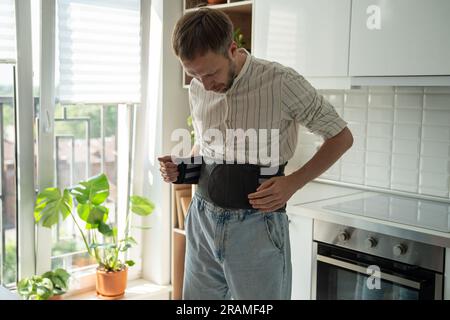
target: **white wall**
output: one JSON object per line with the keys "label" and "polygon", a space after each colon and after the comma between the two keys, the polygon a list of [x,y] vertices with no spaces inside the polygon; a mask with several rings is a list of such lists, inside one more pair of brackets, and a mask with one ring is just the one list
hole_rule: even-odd
{"label": "white wall", "polygon": [[149,56],[147,62],[149,66],[148,81],[142,81],[148,89],[144,96],[147,107],[146,111],[137,112],[136,134],[144,138],[141,145],[136,146],[134,181],[134,190],[137,194],[141,189],[144,195],[149,196],[156,205],[155,212],[143,223],[153,228],[144,232],[141,242],[144,246],[143,259],[143,278],[158,284],[166,285],[170,283],[171,216],[170,211],[170,186],[162,181],[159,170],[158,156],[170,154],[170,151],[175,143],[170,140],[172,131],[178,128],[186,128],[186,119],[189,113],[187,90],[182,88],[182,69],[171,48],[171,35],[175,22],[182,14],[182,1],[174,1],[152,0],[150,7],[150,25]]}
{"label": "white wall", "polygon": [[[331,168],[321,176],[321,178],[367,186],[371,186],[414,193],[449,198],[450,191],[450,87],[363,87],[353,90],[325,90],[319,92],[334,105],[338,113],[348,122],[355,139],[353,147]],[[299,143],[294,157],[289,164],[289,168],[297,167],[309,160],[323,141],[303,129],[299,134]]]}

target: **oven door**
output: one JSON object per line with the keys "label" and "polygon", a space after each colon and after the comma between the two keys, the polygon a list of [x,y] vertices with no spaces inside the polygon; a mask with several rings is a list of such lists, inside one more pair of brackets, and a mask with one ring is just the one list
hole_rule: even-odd
{"label": "oven door", "polygon": [[314,269],[312,285],[312,298],[319,300],[442,300],[443,296],[442,284],[443,278],[442,274],[415,266],[409,265],[336,246],[314,241]]}

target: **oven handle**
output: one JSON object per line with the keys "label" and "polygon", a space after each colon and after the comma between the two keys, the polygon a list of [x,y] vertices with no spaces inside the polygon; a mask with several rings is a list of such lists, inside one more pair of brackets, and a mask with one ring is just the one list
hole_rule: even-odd
{"label": "oven handle", "polygon": [[[317,257],[317,261],[321,261],[321,262],[333,265],[341,268],[346,269],[363,274],[367,275],[367,271],[366,268],[357,265],[342,261],[318,254]],[[386,280],[391,282],[415,289],[420,290],[421,284],[417,282],[391,275],[386,273],[380,272],[380,279]]]}

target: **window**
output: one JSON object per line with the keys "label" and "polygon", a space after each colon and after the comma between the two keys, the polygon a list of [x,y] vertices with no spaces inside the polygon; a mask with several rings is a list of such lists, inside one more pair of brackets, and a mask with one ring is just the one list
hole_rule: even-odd
{"label": "window", "polygon": [[1,263],[0,268],[0,283],[6,285],[15,284],[17,273],[17,250],[16,223],[17,219],[16,202],[16,166],[15,155],[16,151],[15,122],[14,89],[14,65],[0,64],[0,161],[1,165],[0,178],[0,208],[1,212],[0,217],[1,243],[0,259]]}
{"label": "window", "polygon": [[[0,0],[0,236],[0,285],[14,285],[18,277],[27,276],[37,270],[59,267],[75,270],[89,268],[94,262],[88,257],[78,232],[69,218],[51,231],[51,243],[40,241],[42,235],[39,230],[34,234],[32,207],[35,186],[30,181],[34,170],[36,182],[43,180],[63,188],[101,172],[107,173],[110,183],[110,219],[120,227],[126,213],[131,179],[131,164],[133,149],[135,112],[140,102],[140,0],[56,0],[56,15],[45,13],[56,19],[56,57],[50,63],[55,70],[39,70],[40,60],[40,27],[39,0],[33,0],[29,3],[10,0]],[[46,123],[52,118],[55,124],[47,134],[41,134],[38,129],[20,125],[31,122],[33,101],[25,99],[21,102],[15,97],[31,97],[30,90],[34,91],[35,124]],[[25,152],[33,149],[33,142],[41,158],[43,146],[53,145],[53,155],[46,158],[53,160],[33,166],[32,152]],[[56,97],[43,88],[53,76],[54,71],[56,78],[55,85]],[[31,62],[30,38],[33,43],[33,54],[34,88],[31,84]],[[15,10],[22,17],[19,29],[15,25]],[[21,60],[16,58],[16,42],[23,53]],[[26,21],[31,7],[32,21]],[[31,177],[20,182],[20,171],[23,176]],[[26,134],[16,135],[17,130],[25,130]],[[46,41],[42,50],[49,52]],[[130,257],[139,264],[140,257]],[[47,114],[48,104],[53,104]],[[21,165],[25,170],[17,170]],[[33,255],[33,247],[38,249]],[[43,93],[39,100],[39,92]]]}
{"label": "window", "polygon": [[[79,181],[102,172],[108,176],[110,183],[110,203],[108,203],[110,220],[119,225],[127,207],[130,179],[130,155],[132,151],[134,112],[140,100],[140,0],[57,0],[56,93],[58,103],[55,110],[54,141],[55,159],[54,170],[55,184],[62,188],[74,185]],[[63,267],[73,271],[88,268],[96,263],[88,255],[74,223],[71,219],[67,219],[52,231],[51,268]],[[139,262],[139,257],[132,258]]]}
{"label": "window", "polygon": [[14,76],[15,68],[16,49],[15,26],[15,9],[13,0],[8,0],[0,2],[0,236],[0,285],[4,285],[8,286],[16,282],[17,274],[17,233],[16,224],[17,220],[16,199],[16,161],[15,157],[16,151],[15,120]]}
{"label": "window", "polygon": [[140,1],[133,0],[58,0],[58,19],[59,63],[60,78],[59,89],[59,99],[63,102],[90,103],[136,103],[140,101]]}
{"label": "window", "polygon": [[[117,206],[118,198],[117,186],[118,166],[118,137],[121,133],[118,115],[119,105],[96,105],[92,104],[74,105],[57,105],[55,116],[55,170],[56,184],[61,188],[74,185],[79,181],[102,172],[108,176],[110,184],[110,203],[108,203],[110,221],[117,223],[118,210]],[[53,244],[52,249],[52,268],[61,267],[69,269],[76,269],[96,263],[88,255],[85,249],[84,244],[72,219],[67,219],[52,231]],[[120,106],[122,108],[132,108],[134,107]],[[85,222],[79,221],[82,226]]]}
{"label": "window", "polygon": [[15,17],[15,11],[14,0],[2,0],[0,3],[0,61],[15,61],[16,57]]}

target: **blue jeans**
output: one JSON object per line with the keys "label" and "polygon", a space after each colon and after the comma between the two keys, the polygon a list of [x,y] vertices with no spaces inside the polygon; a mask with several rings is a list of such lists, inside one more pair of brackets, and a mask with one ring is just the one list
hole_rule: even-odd
{"label": "blue jeans", "polygon": [[289,238],[289,225],[288,218],[285,212],[264,213],[255,209],[228,210],[218,207],[202,198],[196,193],[191,202],[185,222],[186,234],[186,244],[185,267],[183,290],[183,299],[191,300],[198,299],[210,300],[233,299],[262,299],[266,300],[277,299],[287,300],[291,298],[291,285],[292,273]]}

